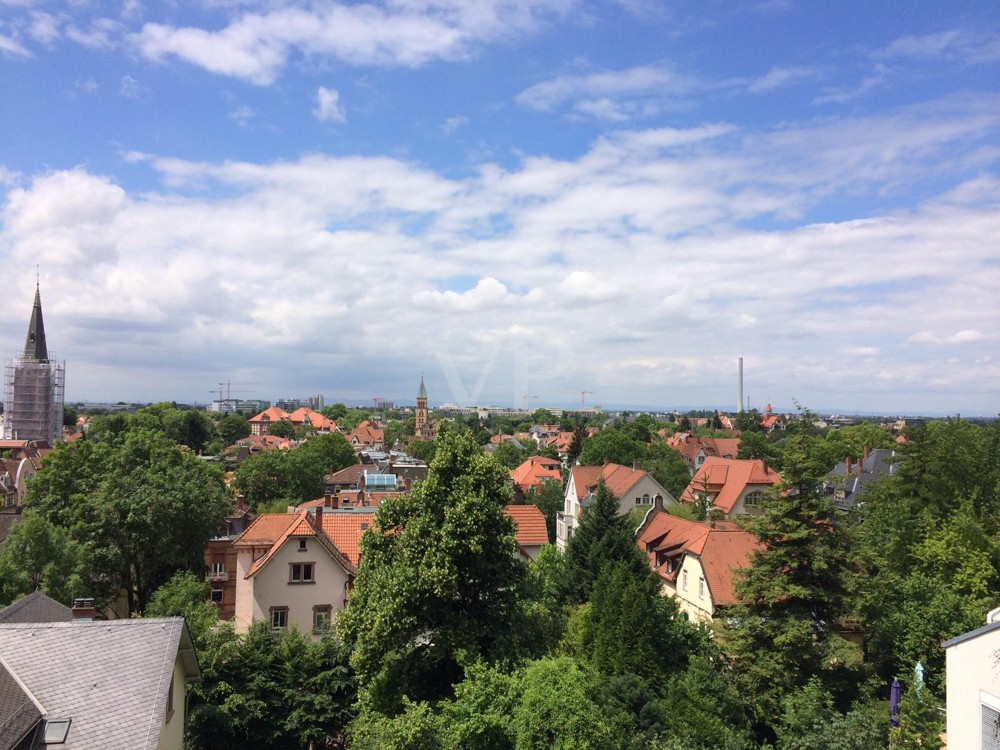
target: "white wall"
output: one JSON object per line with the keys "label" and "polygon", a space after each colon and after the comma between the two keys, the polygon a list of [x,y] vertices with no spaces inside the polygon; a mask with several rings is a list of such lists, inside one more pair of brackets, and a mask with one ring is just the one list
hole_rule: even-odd
{"label": "white wall", "polygon": [[980,749],[981,704],[985,703],[1000,711],[1000,627],[950,647],[946,651],[947,717],[948,748],[976,750]]}

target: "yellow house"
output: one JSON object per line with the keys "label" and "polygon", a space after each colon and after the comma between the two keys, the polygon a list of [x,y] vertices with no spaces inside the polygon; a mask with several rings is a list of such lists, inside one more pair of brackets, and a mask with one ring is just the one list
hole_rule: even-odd
{"label": "yellow house", "polygon": [[681,612],[692,622],[709,622],[719,615],[720,609],[735,602],[733,587],[733,575],[736,570],[749,566],[754,551],[763,548],[753,535],[730,522],[698,523],[667,514],[661,507],[654,507],[647,514],[637,534],[637,545],[648,556],[651,568],[660,576],[662,594],[675,598]]}

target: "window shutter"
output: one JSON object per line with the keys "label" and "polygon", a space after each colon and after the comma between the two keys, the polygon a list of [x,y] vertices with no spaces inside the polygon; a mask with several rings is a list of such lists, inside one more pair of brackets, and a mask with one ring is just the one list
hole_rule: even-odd
{"label": "window shutter", "polygon": [[1000,712],[984,704],[981,704],[982,717],[981,732],[981,746],[982,750],[1000,750]]}

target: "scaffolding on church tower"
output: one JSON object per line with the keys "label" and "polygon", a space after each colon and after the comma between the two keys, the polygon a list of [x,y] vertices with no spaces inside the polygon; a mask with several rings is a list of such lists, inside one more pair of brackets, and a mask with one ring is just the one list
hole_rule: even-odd
{"label": "scaffolding on church tower", "polygon": [[5,362],[4,373],[4,392],[3,438],[10,440],[45,440],[53,444],[61,439],[64,407],[65,363],[60,363],[53,359],[39,360],[32,357],[16,357]]}

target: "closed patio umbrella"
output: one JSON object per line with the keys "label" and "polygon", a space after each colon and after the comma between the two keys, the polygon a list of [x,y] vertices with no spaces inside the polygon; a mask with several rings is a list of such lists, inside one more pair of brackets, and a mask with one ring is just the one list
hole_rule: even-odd
{"label": "closed patio umbrella", "polygon": [[894,727],[899,727],[899,708],[901,697],[901,685],[898,678],[894,678],[890,692],[890,724]]}

